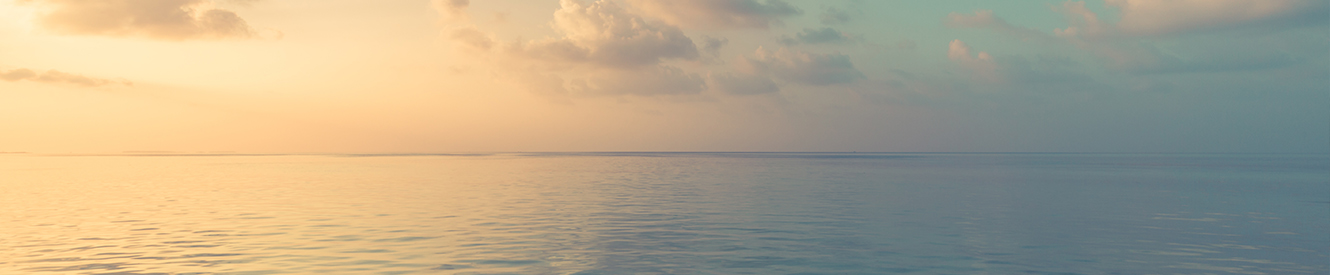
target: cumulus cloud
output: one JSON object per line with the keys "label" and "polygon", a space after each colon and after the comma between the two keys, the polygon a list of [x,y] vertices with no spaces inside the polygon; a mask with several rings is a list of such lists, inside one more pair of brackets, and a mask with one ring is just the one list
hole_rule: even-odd
{"label": "cumulus cloud", "polygon": [[[562,0],[560,9],[555,12],[554,27],[564,36],[555,38],[510,44],[506,52],[531,59],[553,62],[582,64],[600,67],[615,67],[626,68],[655,65],[665,59],[680,59],[691,60],[699,57],[697,46],[675,26],[649,23],[639,16],[630,13],[610,1],[600,1],[589,4],[575,0]],[[467,43],[484,42],[477,38],[480,34],[468,31],[453,35]]]}
{"label": "cumulus cloud", "polygon": [[741,72],[757,75],[769,75],[786,81],[817,86],[851,83],[866,77],[854,67],[848,56],[840,53],[824,54],[811,53],[800,51],[792,51],[784,48],[774,51],[758,48],[752,57],[746,56],[740,57],[737,63]]}
{"label": "cumulus cloud", "polygon": [[125,81],[118,81],[98,78],[94,78],[76,74],[67,73],[55,70],[50,70],[40,74],[29,69],[23,68],[6,71],[0,71],[0,80],[12,81],[19,81],[24,80],[48,83],[57,83],[70,84],[87,87],[96,87],[114,84],[132,85],[132,83]]}
{"label": "cumulus cloud", "polygon": [[825,27],[820,29],[805,29],[794,36],[795,37],[784,36],[779,40],[783,44],[789,45],[802,44],[832,44],[853,42],[853,38],[846,34],[838,30],[829,27]]}
{"label": "cumulus cloud", "polygon": [[629,0],[633,6],[643,11],[645,15],[664,20],[672,24],[703,28],[721,27],[730,28],[768,28],[773,25],[782,24],[781,18],[792,16],[801,15],[803,11],[781,0],[768,0],[761,2],[754,0]]}
{"label": "cumulus cloud", "polygon": [[949,43],[948,54],[949,59],[956,62],[991,62],[991,55],[985,52],[978,52],[976,57],[971,55],[972,48],[960,40],[954,40]]}
{"label": "cumulus cloud", "polygon": [[212,7],[214,3],[209,0],[158,0],[152,1],[130,0],[106,0],[92,1],[70,0],[17,0],[21,4],[28,4],[40,7],[42,11],[37,18],[38,24],[43,28],[60,34],[79,35],[134,36],[170,40],[244,38],[253,38],[258,36],[256,31],[234,12]]}
{"label": "cumulus cloud", "polygon": [[993,81],[1000,81],[1001,77],[997,73],[997,67],[991,55],[985,52],[972,53],[973,49],[965,43],[959,40],[954,40],[949,43],[947,55],[949,59],[986,80]]}
{"label": "cumulus cloud", "polygon": [[735,95],[752,95],[776,93],[780,90],[777,84],[768,77],[750,74],[722,73],[714,73],[709,75],[710,82],[716,88],[725,93]]}
{"label": "cumulus cloud", "polygon": [[565,37],[532,44],[533,47],[549,47],[549,49],[533,49],[533,50],[559,54],[558,58],[575,61],[581,61],[608,66],[627,67],[656,64],[664,59],[697,59],[698,51],[693,41],[678,28],[670,25],[656,24],[647,21],[641,17],[631,13],[610,1],[600,1],[589,4],[574,0],[562,0],[560,9],[554,13],[554,25]]}
{"label": "cumulus cloud", "polygon": [[479,50],[496,58],[496,64],[518,81],[539,84],[527,85],[530,91],[548,95],[639,95],[643,96],[695,94],[707,89],[705,78],[664,63],[671,60],[702,61],[701,53],[717,54],[728,41],[721,38],[704,38],[702,50],[677,27],[657,21],[649,21],[611,1],[586,2],[577,0],[562,0],[551,24],[560,36],[526,41],[500,42],[491,34],[471,26],[455,28],[447,34],[450,39],[471,49]]}

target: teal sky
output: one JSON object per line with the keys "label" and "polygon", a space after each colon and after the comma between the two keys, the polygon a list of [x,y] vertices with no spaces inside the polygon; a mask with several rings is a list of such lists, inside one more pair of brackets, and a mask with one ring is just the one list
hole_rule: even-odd
{"label": "teal sky", "polygon": [[1154,1],[779,1],[775,0],[355,1],[180,0],[140,1],[0,0],[0,127],[8,129],[0,141],[0,151],[57,152],[183,151],[292,152],[637,151],[797,151],[1330,153],[1330,12],[1330,1],[1274,0]]}

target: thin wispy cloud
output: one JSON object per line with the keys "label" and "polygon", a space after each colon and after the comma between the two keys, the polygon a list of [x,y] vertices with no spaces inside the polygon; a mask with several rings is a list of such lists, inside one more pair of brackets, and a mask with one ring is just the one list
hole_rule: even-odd
{"label": "thin wispy cloud", "polygon": [[709,78],[716,88],[725,93],[736,95],[755,95],[776,93],[780,91],[779,86],[769,77],[751,74],[741,73],[717,73],[709,75]]}
{"label": "thin wispy cloud", "polygon": [[41,73],[25,68],[19,68],[6,71],[0,71],[0,80],[13,82],[18,81],[28,81],[57,84],[63,84],[87,87],[96,87],[112,85],[116,85],[133,86],[132,82],[125,80],[117,80],[89,77],[83,75],[68,73],[56,70],[49,70]]}
{"label": "thin wispy cloud", "polygon": [[804,14],[803,10],[784,1],[778,0],[759,1],[755,0],[630,0],[633,6],[643,11],[645,16],[662,19],[672,24],[701,28],[756,28],[763,29],[783,24],[783,19]]}
{"label": "thin wispy cloud", "polygon": [[846,11],[836,7],[828,7],[819,17],[819,21],[824,24],[834,25],[845,24],[850,23],[853,19],[850,14]]}
{"label": "thin wispy cloud", "polygon": [[1179,38],[1205,32],[1243,31],[1253,28],[1268,28],[1275,25],[1285,28],[1319,24],[1323,26],[1330,17],[1330,3],[1321,1],[1281,0],[1271,1],[1233,0],[1189,2],[1181,1],[1149,1],[1115,0],[1105,4],[1119,11],[1114,18],[1106,18],[1086,7],[1086,3],[1081,1],[1067,1],[1052,7],[1054,11],[1063,14],[1068,25],[1045,32],[1012,24],[988,10],[979,10],[972,14],[952,13],[943,20],[946,26],[953,28],[973,28],[986,29],[1011,37],[1027,41],[1068,43],[1102,58],[1110,69],[1137,74],[1248,70],[1270,69],[1294,64],[1295,60],[1284,53],[1267,49],[1243,49],[1221,50],[1225,46],[1217,44],[1196,45],[1186,54],[1168,53],[1146,41],[1151,40]]}
{"label": "thin wispy cloud", "polygon": [[[246,39],[259,37],[259,33],[234,11],[214,7],[214,2],[210,0],[166,0],[148,1],[126,0],[83,1],[75,0],[16,0],[20,4],[34,6],[41,10],[36,20],[39,26],[54,33],[69,35],[85,35],[127,37],[140,37],[165,40],[232,39]],[[242,1],[238,3],[246,4],[254,1]]]}
{"label": "thin wispy cloud", "polygon": [[782,48],[773,51],[763,48],[759,48],[751,55],[740,58],[737,63],[740,71],[757,75],[767,75],[790,82],[818,86],[849,83],[864,79],[865,75],[855,68],[848,55],[837,53],[822,54]]}
{"label": "thin wispy cloud", "polygon": [[466,8],[470,5],[470,0],[432,0],[433,7],[439,12],[446,22],[454,23],[463,22],[469,20],[469,16],[466,12]]}
{"label": "thin wispy cloud", "polygon": [[991,10],[981,10],[975,12],[971,15],[956,13],[949,14],[944,21],[946,26],[954,28],[983,28],[992,30],[1028,41],[1038,41],[1043,42],[1057,40],[1050,34],[1029,28],[1012,25],[1005,20],[994,15]]}
{"label": "thin wispy cloud", "polygon": [[[1324,20],[1330,17],[1330,2],[1315,0],[1229,0],[1183,1],[1115,0],[1108,0],[1105,4],[1119,11],[1119,21],[1110,27],[1121,35],[1151,37],[1230,29],[1262,24],[1275,24],[1287,26],[1302,24],[1324,24]],[[1084,11],[1075,14],[1085,16]],[[1106,28],[1098,26],[1085,26],[1090,27]]]}
{"label": "thin wispy cloud", "polygon": [[809,44],[842,44],[855,43],[855,38],[834,28],[827,27],[817,29],[806,28],[796,34],[792,37],[783,35],[779,42],[786,45]]}

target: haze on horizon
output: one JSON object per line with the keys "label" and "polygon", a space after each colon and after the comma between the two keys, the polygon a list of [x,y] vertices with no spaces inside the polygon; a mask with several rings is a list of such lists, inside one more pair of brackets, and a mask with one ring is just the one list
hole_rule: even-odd
{"label": "haze on horizon", "polygon": [[659,0],[466,1],[155,0],[151,1],[0,0],[0,152],[114,152],[137,151],[302,153],[536,151],[867,151],[890,152],[1217,152],[1330,153],[1330,0],[893,1]]}

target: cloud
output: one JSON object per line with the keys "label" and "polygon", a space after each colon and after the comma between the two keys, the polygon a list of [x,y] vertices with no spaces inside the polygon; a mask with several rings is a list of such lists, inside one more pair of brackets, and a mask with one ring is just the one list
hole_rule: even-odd
{"label": "cloud", "polygon": [[629,70],[614,70],[594,75],[585,80],[576,80],[572,82],[571,91],[589,95],[634,95],[645,96],[693,94],[699,93],[707,88],[705,80],[696,74],[688,73],[676,67],[668,66],[652,66],[650,67],[636,68]]}
{"label": "cloud", "polygon": [[432,3],[433,7],[438,11],[445,21],[460,22],[467,21],[469,18],[465,10],[469,6],[470,2],[469,0],[433,0]]}
{"label": "cloud", "polygon": [[784,48],[774,51],[758,48],[752,57],[744,56],[739,58],[737,63],[740,71],[756,75],[769,75],[784,80],[797,83],[819,86],[851,83],[866,77],[854,67],[848,56],[840,53],[824,54],[811,53],[800,51],[791,51]]}
{"label": "cloud", "polygon": [[945,25],[952,28],[982,28],[989,29],[1025,40],[1048,41],[1053,41],[1055,38],[1048,34],[1033,29],[1016,26],[1009,23],[1003,19],[993,15],[992,10],[979,10],[972,15],[968,15],[957,13],[950,13],[944,21]]}
{"label": "cloud", "polygon": [[803,11],[781,0],[768,0],[761,2],[754,0],[629,0],[633,6],[643,11],[644,15],[664,20],[675,25],[703,28],[768,28],[772,25],[778,25],[782,24],[781,18],[792,16],[801,15]]}
{"label": "cloud", "polygon": [[1106,5],[1119,9],[1120,19],[1116,25],[1117,30],[1126,35],[1150,37],[1192,32],[1240,27],[1247,24],[1256,24],[1308,16],[1316,16],[1323,22],[1330,10],[1330,2],[1315,0],[1192,0],[1170,1],[1130,0],[1106,0]]}
{"label": "cloud", "polygon": [[1033,61],[1025,57],[1013,55],[998,57],[982,51],[977,52],[967,44],[959,40],[954,40],[948,44],[948,58],[974,76],[977,80],[990,84],[998,85],[1022,91],[1063,91],[1084,90],[1100,85],[1090,77],[1075,70],[1080,64],[1066,57],[1040,55]]}
{"label": "cloud", "polygon": [[87,87],[96,87],[114,84],[120,84],[132,86],[132,83],[125,81],[119,81],[97,78],[88,77],[81,75],[67,73],[55,70],[50,70],[40,74],[25,68],[21,68],[8,71],[0,71],[0,80],[12,81],[19,81],[24,80],[48,83],[60,83],[77,85]]}
{"label": "cloud", "polygon": [[917,43],[911,40],[907,39],[902,39],[895,44],[896,49],[909,50],[913,50],[917,48]]}
{"label": "cloud", "polygon": [[[1071,87],[1078,86],[1089,86],[1098,85],[1091,77],[1076,70],[1080,64],[1067,58],[1063,57],[1041,55],[1032,60],[1023,56],[1010,55],[996,57],[995,61],[999,75],[1006,77],[1005,81],[1015,84],[1024,84],[1029,90],[1036,90],[1042,88]],[[1070,90],[1062,88],[1063,91]],[[1046,87],[1036,87],[1041,85]]]}
{"label": "cloud", "polygon": [[253,5],[256,3],[261,2],[266,0],[220,0],[218,1],[223,2],[235,5],[248,7]]}
{"label": "cloud", "polygon": [[[1106,67],[1113,70],[1135,74],[1209,72],[1271,69],[1295,64],[1297,59],[1269,44],[1262,46],[1250,44],[1271,43],[1291,43],[1272,40],[1253,43],[1249,40],[1264,40],[1282,31],[1309,25],[1324,25],[1330,21],[1330,1],[1271,0],[1157,1],[1109,0],[1108,7],[1118,9],[1117,18],[1104,18],[1087,7],[1084,1],[1068,1],[1053,7],[1054,11],[1064,14],[1067,27],[1053,29],[1052,35],[1032,29],[1013,25],[986,10],[977,11],[971,15],[951,13],[944,20],[947,26],[955,28],[983,28],[1027,41],[1052,41],[1069,44],[1093,54],[1103,60]],[[1231,39],[1220,43],[1200,42],[1205,35],[1232,31],[1247,31],[1249,38],[1235,43]],[[977,72],[986,71],[979,61],[957,61]],[[1166,50],[1156,45],[1170,45]],[[1166,38],[1170,43],[1160,44]],[[1271,31],[1248,32],[1267,29]]]}
{"label": "cloud", "polygon": [[992,60],[991,55],[985,52],[978,52],[976,56],[971,56],[972,48],[960,40],[954,40],[949,43],[948,54],[948,58],[953,61],[962,63],[977,62],[991,62]]}
{"label": "cloud", "polygon": [[986,52],[979,52],[976,54],[972,53],[972,48],[960,40],[954,40],[949,43],[947,55],[949,59],[986,80],[996,82],[1002,79],[997,72],[997,67],[991,55]]}
{"label": "cloud", "polygon": [[729,43],[729,40],[725,38],[716,38],[707,36],[703,36],[703,40],[702,51],[708,54],[713,57],[718,57],[720,49]]}
{"label": "cloud", "polygon": [[819,21],[824,24],[834,25],[837,24],[844,24],[852,21],[852,19],[849,14],[849,13],[838,8],[834,7],[830,7],[823,12],[819,17]]}
{"label": "cloud", "polygon": [[780,42],[787,45],[804,44],[833,44],[854,42],[853,38],[835,29],[829,27],[825,27],[820,29],[810,29],[806,28],[802,31],[796,34],[795,37],[782,36]]}
{"label": "cloud", "polygon": [[1138,45],[1127,49],[1135,52],[1113,52],[1122,57],[1125,63],[1117,64],[1117,68],[1129,73],[1136,74],[1204,73],[1211,72],[1254,71],[1281,68],[1296,65],[1305,61],[1295,57],[1289,53],[1281,50],[1255,49],[1249,45],[1244,45],[1235,43],[1217,46],[1203,47],[1191,47],[1180,53],[1170,53],[1151,45]]}
{"label": "cloud", "polygon": [[465,45],[482,50],[488,50],[494,47],[496,43],[490,36],[489,34],[474,28],[475,27],[464,27],[455,29],[450,33],[449,38],[462,43]]}
{"label": "cloud", "polygon": [[[1294,65],[1298,62],[1275,43],[1287,43],[1298,38],[1280,38],[1280,31],[1313,25],[1326,25],[1330,12],[1330,1],[1272,0],[1156,1],[1113,0],[1106,3],[1111,7],[1118,9],[1120,17],[1115,23],[1105,23],[1097,14],[1086,8],[1084,2],[1067,1],[1055,10],[1067,16],[1070,27],[1053,30],[1056,35],[1106,60],[1110,68],[1135,74],[1182,73],[1262,70]],[[1217,43],[1202,42],[1197,34],[1229,31],[1262,30],[1266,28],[1270,31],[1253,32],[1247,39]],[[1152,40],[1171,39],[1178,41],[1168,50],[1160,49]],[[1297,37],[1296,33],[1283,36]]]}
{"label": "cloud", "polygon": [[36,77],[38,75],[30,69],[16,69],[6,72],[0,72],[0,79],[8,81],[16,81],[28,79]]}
{"label": "cloud", "polygon": [[490,34],[474,27],[455,28],[447,34],[451,40],[495,57],[500,70],[536,93],[555,96],[584,95],[633,95],[646,96],[696,94],[706,89],[705,79],[699,75],[664,63],[673,60],[702,62],[701,51],[715,55],[729,41],[722,38],[704,38],[702,50],[677,27],[657,21],[650,21],[621,7],[613,1],[598,1],[589,3],[577,0],[562,0],[551,25],[561,36],[527,41],[499,42]]}
{"label": "cloud", "polygon": [[708,88],[704,78],[672,66],[659,65],[639,68],[601,71],[596,73],[570,72],[532,67],[505,70],[515,82],[532,93],[547,96],[564,101],[573,96],[606,96],[623,95],[646,96],[684,95],[697,94]]}
{"label": "cloud", "polygon": [[1058,36],[1093,40],[1129,37],[1151,38],[1200,32],[1236,29],[1268,25],[1280,28],[1313,24],[1325,24],[1330,10],[1330,2],[1313,0],[1190,0],[1170,1],[1106,0],[1107,5],[1118,10],[1119,19],[1114,23],[1104,23],[1097,14],[1085,7],[1085,2],[1069,1],[1054,9],[1066,15],[1071,26],[1054,30]]}
{"label": "cloud", "polygon": [[777,84],[768,77],[750,74],[720,73],[711,73],[709,77],[710,82],[721,91],[733,95],[752,95],[776,93],[780,90]]}
{"label": "cloud", "polygon": [[168,40],[243,38],[258,38],[257,32],[235,13],[228,10],[212,8],[213,2],[209,0],[159,0],[151,1],[129,0],[107,0],[91,1],[69,0],[17,0],[21,4],[31,4],[43,8],[36,21],[43,28],[57,33],[71,35],[94,35],[124,37],[134,36]]}
{"label": "cloud", "polygon": [[554,13],[554,27],[565,37],[537,41],[524,45],[523,51],[530,57],[557,61],[592,64],[597,66],[620,67],[631,67],[655,65],[666,59],[678,59],[693,60],[699,57],[697,48],[693,41],[675,26],[651,23],[609,1],[600,1],[588,4],[575,0],[562,0],[560,9]]}

